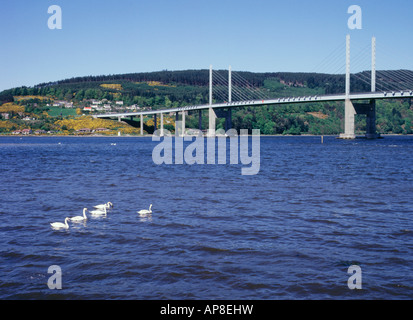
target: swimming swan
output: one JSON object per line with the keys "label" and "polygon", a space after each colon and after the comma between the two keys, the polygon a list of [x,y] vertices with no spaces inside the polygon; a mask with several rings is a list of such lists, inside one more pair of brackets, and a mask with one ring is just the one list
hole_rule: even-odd
{"label": "swimming swan", "polygon": [[111,202],[107,202],[106,204],[101,204],[94,206],[94,208],[102,210],[105,208],[109,208],[114,206],[113,205]]}
{"label": "swimming swan", "polygon": [[78,222],[82,221],[87,220],[87,218],[86,214],[87,208],[84,208],[83,211],[83,216],[76,216],[69,219],[71,221]]}
{"label": "swimming swan", "polygon": [[146,209],[138,211],[139,214],[150,214],[153,212],[151,211],[152,203],[149,208],[149,210],[146,210]]}
{"label": "swimming swan", "polygon": [[107,213],[106,207],[103,207],[103,209],[104,211],[100,210],[96,210],[88,211],[93,215],[106,215]]}
{"label": "swimming swan", "polygon": [[51,228],[58,229],[69,229],[69,226],[67,222],[70,219],[66,217],[65,219],[65,223],[55,222],[56,223],[51,223],[49,224],[53,227]]}

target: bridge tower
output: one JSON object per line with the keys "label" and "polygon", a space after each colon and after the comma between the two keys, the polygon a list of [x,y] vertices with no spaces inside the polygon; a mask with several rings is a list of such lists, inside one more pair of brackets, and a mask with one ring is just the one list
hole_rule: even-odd
{"label": "bridge tower", "polygon": [[[216,129],[216,118],[225,118],[225,132],[232,128],[232,110],[229,106],[226,110],[214,110],[212,106],[213,104],[213,75],[212,64],[209,71],[209,126],[207,136],[210,137],[215,137]],[[229,66],[228,75],[228,103],[232,102],[232,73],[231,66]]]}
{"label": "bridge tower", "polygon": [[[367,107],[366,114],[366,138],[371,139],[379,138],[380,135],[376,132],[376,99],[371,99]],[[371,92],[376,92],[376,39],[374,36],[372,39],[372,43],[371,47],[372,51],[371,53],[372,57],[371,82]]]}
{"label": "bridge tower", "polygon": [[[366,138],[371,139],[379,138],[379,136],[376,132],[376,106],[375,99],[371,99],[369,103],[353,103],[350,98],[350,35],[347,35],[346,40],[346,70],[345,93],[346,97],[345,102],[345,116],[344,133],[339,135],[341,139],[356,139],[355,130],[355,114],[366,114]],[[376,92],[376,38],[372,37],[372,54],[371,87],[371,92]]]}
{"label": "bridge tower", "polygon": [[212,65],[210,66],[209,75],[209,125],[207,137],[215,137],[216,123],[216,119],[217,117],[215,112],[213,108],[212,107],[213,102],[212,95],[213,80],[212,77]]}
{"label": "bridge tower", "polygon": [[355,125],[354,123],[356,111],[352,102],[350,99],[350,35],[346,35],[346,70],[345,89],[345,93],[346,97],[345,102],[345,114],[344,133],[340,135],[340,138],[345,139],[355,139]]}

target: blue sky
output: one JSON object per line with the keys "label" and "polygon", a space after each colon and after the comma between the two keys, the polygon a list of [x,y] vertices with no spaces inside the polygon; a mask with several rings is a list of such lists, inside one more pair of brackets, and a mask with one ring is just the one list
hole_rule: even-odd
{"label": "blue sky", "polygon": [[[351,35],[352,56],[356,56],[353,71],[369,69],[369,47],[372,35],[377,38],[377,69],[413,68],[413,40],[411,42],[413,2],[409,0],[377,1],[369,0],[292,0],[286,1],[266,0],[27,0],[0,0],[0,44],[0,90],[79,76],[116,74],[165,70],[207,69],[211,63],[215,69],[227,69],[230,64],[235,71],[274,72],[282,71],[301,72],[335,72],[344,69],[344,47],[346,33]],[[47,12],[49,5],[59,5],[62,10],[62,30],[50,30],[46,24],[50,16]],[[362,30],[350,30],[346,24],[351,15],[346,12],[350,5],[359,5],[362,10]]]}

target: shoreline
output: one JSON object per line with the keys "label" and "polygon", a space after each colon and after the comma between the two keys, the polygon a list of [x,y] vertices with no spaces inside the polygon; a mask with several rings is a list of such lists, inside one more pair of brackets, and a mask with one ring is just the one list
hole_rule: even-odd
{"label": "shoreline", "polygon": [[[64,137],[73,138],[152,138],[153,136],[152,134],[140,135],[120,135],[122,136],[114,135],[32,135],[34,134],[28,135],[0,134],[0,138],[18,137],[22,138],[24,137],[43,138],[47,137],[60,138]],[[288,134],[290,135],[277,134],[279,135],[265,135],[261,134],[260,137],[339,137],[340,134],[324,135],[313,135],[309,134],[295,135]],[[404,136],[408,137],[409,136],[413,136],[413,134],[380,134],[381,137]],[[366,138],[362,135],[356,135],[356,139]],[[253,135],[248,134],[249,137]],[[192,135],[185,135],[188,136],[194,136]],[[221,136],[214,136],[217,137],[223,137]],[[172,137],[176,137],[173,134]],[[207,137],[206,135],[202,137]]]}

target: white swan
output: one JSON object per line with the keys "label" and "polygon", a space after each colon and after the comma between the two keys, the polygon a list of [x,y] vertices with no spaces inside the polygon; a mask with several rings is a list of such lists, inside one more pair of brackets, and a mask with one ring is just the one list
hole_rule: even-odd
{"label": "white swan", "polygon": [[105,203],[107,204],[101,204],[94,206],[94,208],[102,210],[105,208],[109,208],[113,207],[113,204],[110,202]]}
{"label": "white swan", "polygon": [[153,212],[151,211],[152,203],[149,207],[149,210],[146,210],[146,209],[138,211],[139,214],[150,214]]}
{"label": "white swan", "polygon": [[65,219],[65,223],[58,222],[52,223],[49,224],[52,226],[52,228],[57,229],[69,229],[69,226],[67,222],[68,222],[69,218],[66,217]]}
{"label": "white swan", "polygon": [[89,210],[90,214],[95,215],[106,215],[107,213],[106,207],[103,207],[103,211],[101,210],[94,210],[90,211]]}
{"label": "white swan", "polygon": [[84,208],[83,211],[83,216],[76,216],[69,219],[71,221],[75,222],[79,222],[87,220],[87,218],[86,214],[87,208]]}

